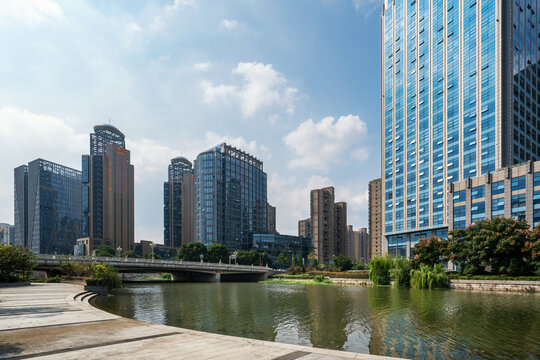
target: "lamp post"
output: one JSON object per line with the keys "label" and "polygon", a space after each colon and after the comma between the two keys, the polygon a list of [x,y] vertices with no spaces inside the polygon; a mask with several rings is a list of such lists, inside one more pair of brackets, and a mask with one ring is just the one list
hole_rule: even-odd
{"label": "lamp post", "polygon": [[120,246],[116,248],[117,256],[120,256],[122,252],[122,248]]}
{"label": "lamp post", "polygon": [[203,263],[203,261],[204,255],[202,254],[200,254],[200,262]]}
{"label": "lamp post", "polygon": [[151,245],[152,253],[152,260],[154,260],[154,250],[155,244],[156,243],[152,242],[149,244]]}

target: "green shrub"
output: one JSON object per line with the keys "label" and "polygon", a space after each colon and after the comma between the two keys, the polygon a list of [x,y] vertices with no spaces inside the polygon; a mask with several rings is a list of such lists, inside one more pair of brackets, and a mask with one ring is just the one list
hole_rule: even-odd
{"label": "green shrub", "polygon": [[65,263],[61,264],[62,273],[67,276],[86,277],[92,276],[92,265],[88,264],[81,263],[73,260],[71,258],[67,258]]}
{"label": "green shrub", "polygon": [[372,258],[369,264],[369,279],[376,285],[388,285],[390,281],[390,271],[392,268],[392,258],[388,255],[382,257],[376,256]]}
{"label": "green shrub", "polygon": [[57,275],[53,277],[49,277],[45,279],[45,282],[48,283],[59,283],[61,280],[61,276],[59,275]]}
{"label": "green shrub", "polygon": [[21,246],[8,245],[4,244],[0,244],[0,282],[6,282],[27,281],[32,271],[36,264],[36,259],[33,252]]}
{"label": "green shrub", "polygon": [[394,280],[394,287],[410,287],[410,277],[412,266],[410,261],[404,257],[398,257],[393,260],[393,266],[390,272],[391,276]]}
{"label": "green shrub", "polygon": [[170,273],[162,273],[161,275],[161,279],[166,280],[171,280],[172,276],[172,274]]}
{"label": "green shrub", "polygon": [[412,270],[410,274],[410,281],[411,287],[420,289],[427,288],[431,289],[436,288],[442,288],[449,287],[450,280],[448,275],[445,272],[442,264],[436,264],[432,269],[427,265],[421,265],[419,270]]}
{"label": "green shrub", "polygon": [[113,266],[109,265],[96,265],[98,264],[92,266],[92,274],[93,278],[88,280],[87,281],[87,285],[107,285],[110,289],[120,287],[122,286],[122,282],[116,271]]}
{"label": "green shrub", "polygon": [[362,279],[367,279],[368,277],[368,271],[366,270],[361,270],[363,271],[345,272],[341,272],[319,271],[311,271],[307,274],[312,277],[315,276],[320,275],[324,277],[337,278]]}
{"label": "green shrub", "polygon": [[322,275],[318,275],[314,277],[313,281],[319,283],[323,282],[324,281],[324,277]]}

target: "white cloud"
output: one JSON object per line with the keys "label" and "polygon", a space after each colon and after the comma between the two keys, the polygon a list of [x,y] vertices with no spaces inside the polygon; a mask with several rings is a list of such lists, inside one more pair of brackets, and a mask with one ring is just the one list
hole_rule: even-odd
{"label": "white cloud", "polygon": [[367,134],[367,124],[355,115],[340,116],[337,120],[333,117],[326,117],[319,122],[315,122],[311,119],[306,120],[290,133],[284,137],[284,142],[297,155],[289,163],[290,167],[308,168],[320,170],[328,170],[332,164],[342,164],[351,159],[365,159],[367,156],[367,150],[360,145],[366,140]]}
{"label": "white cloud", "polygon": [[240,62],[231,73],[243,76],[243,82],[241,86],[229,85],[222,84],[218,85],[214,85],[208,81],[203,81],[201,84],[204,95],[204,99],[207,103],[211,103],[217,100],[228,101],[232,99],[239,102],[242,112],[245,117],[251,116],[260,109],[275,106],[283,107],[290,114],[294,113],[294,104],[297,98],[298,89],[285,86],[287,81],[280,73],[273,69],[273,65],[254,62]]}
{"label": "white cloud", "polygon": [[36,25],[40,23],[63,18],[63,12],[59,4],[51,0],[2,0],[0,3],[0,23],[15,21],[20,22],[26,25]]}
{"label": "white cloud", "polygon": [[352,0],[353,5],[356,11],[363,14],[366,17],[368,17],[378,10],[382,10],[382,8],[383,0]]}
{"label": "white cloud", "polygon": [[182,8],[187,7],[193,7],[196,5],[196,1],[194,0],[174,0],[173,4],[166,7],[168,11],[175,11]]}
{"label": "white cloud", "polygon": [[220,23],[220,27],[224,29],[230,30],[235,28],[238,26],[238,22],[235,20],[222,19]]}
{"label": "white cloud", "polygon": [[205,71],[209,69],[211,65],[211,63],[209,62],[196,62],[194,65],[194,69],[198,71]]}
{"label": "white cloud", "polygon": [[230,145],[240,149],[260,159],[269,159],[270,155],[270,151],[266,146],[262,145],[258,145],[256,141],[248,141],[242,137],[235,137],[225,136],[219,135],[213,132],[206,132],[205,135],[206,143],[208,148],[219,144],[224,142]]}

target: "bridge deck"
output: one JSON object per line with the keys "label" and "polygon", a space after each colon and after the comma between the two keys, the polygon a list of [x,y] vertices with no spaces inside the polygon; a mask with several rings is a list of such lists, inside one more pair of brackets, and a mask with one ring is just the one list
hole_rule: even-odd
{"label": "bridge deck", "polygon": [[320,359],[386,359],[373,355],[329,350],[207,333],[168,326],[147,323],[119,317],[94,308],[88,304],[89,295],[81,293],[83,288],[79,285],[50,283],[8,288],[0,288],[0,301],[2,305],[0,316],[0,358],[18,359],[36,357],[47,359],[100,359],[104,358],[123,359],[270,359],[276,360],[295,359],[307,360]]}

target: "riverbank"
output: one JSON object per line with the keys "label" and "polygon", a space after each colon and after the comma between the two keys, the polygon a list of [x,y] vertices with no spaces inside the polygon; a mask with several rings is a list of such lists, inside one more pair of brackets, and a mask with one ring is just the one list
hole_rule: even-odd
{"label": "riverbank", "polygon": [[[472,280],[452,279],[450,282],[450,289],[461,290],[481,291],[488,292],[510,292],[533,293],[540,294],[540,281],[499,280]],[[325,278],[324,282],[317,283],[313,280],[305,279],[295,279],[287,278],[273,280],[263,281],[263,283],[297,284],[318,285],[347,285],[367,287],[373,286],[372,280],[366,279],[334,278]],[[392,280],[389,285],[394,285]]]}
{"label": "riverbank", "polygon": [[29,286],[0,288],[0,358],[21,359],[35,357],[54,359],[99,359],[103,358],[126,359],[170,359],[175,358],[208,359],[212,358],[227,359],[270,359],[274,360],[297,359],[397,359],[382,356],[323,349],[229,336],[143,322],[114,315],[93,307],[90,303],[95,294],[84,292],[82,286],[74,284],[56,283],[34,283]]}

